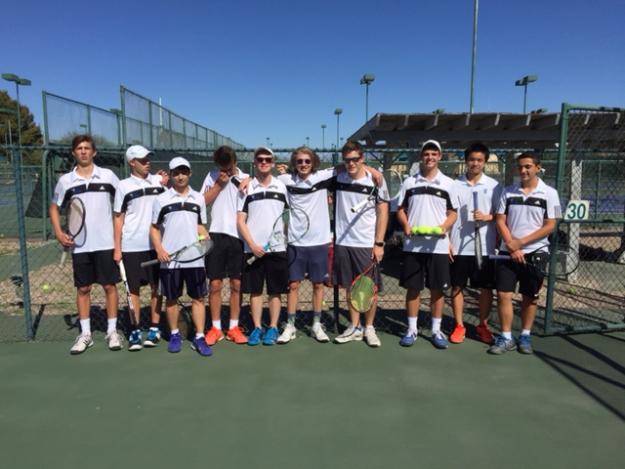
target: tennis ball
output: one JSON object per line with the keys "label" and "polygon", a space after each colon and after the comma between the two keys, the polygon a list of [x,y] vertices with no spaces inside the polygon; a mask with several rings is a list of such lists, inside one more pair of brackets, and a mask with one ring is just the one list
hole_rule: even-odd
{"label": "tennis ball", "polygon": [[438,235],[442,235],[443,233],[443,229],[439,226],[433,226],[435,227],[431,227],[430,230],[431,234]]}
{"label": "tennis ball", "polygon": [[207,238],[203,235],[198,235],[198,240],[201,241]]}
{"label": "tennis ball", "polygon": [[419,233],[418,232],[419,227],[415,225],[411,227],[411,234],[415,235]]}
{"label": "tennis ball", "polygon": [[51,286],[47,283],[43,283],[41,287],[42,291],[47,293],[47,292],[51,290]]}

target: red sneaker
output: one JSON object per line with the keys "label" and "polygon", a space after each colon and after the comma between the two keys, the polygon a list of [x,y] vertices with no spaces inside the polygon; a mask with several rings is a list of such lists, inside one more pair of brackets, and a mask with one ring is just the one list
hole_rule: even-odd
{"label": "red sneaker", "polygon": [[246,344],[248,341],[248,339],[243,332],[241,328],[237,326],[230,329],[227,333],[226,340],[232,341],[236,344]]}
{"label": "red sneaker", "polygon": [[452,333],[449,337],[449,341],[453,343],[458,344],[462,343],[465,339],[466,331],[465,327],[462,325],[456,325],[456,326]]}
{"label": "red sneaker", "polygon": [[494,338],[492,333],[486,324],[483,325],[481,324],[476,327],[476,332],[479,339],[481,341],[486,344],[491,345],[493,344]]}
{"label": "red sneaker", "polygon": [[205,338],[205,340],[208,345],[211,346],[215,345],[218,342],[224,339],[224,335],[222,331],[221,330],[214,327],[213,327],[206,333]]}

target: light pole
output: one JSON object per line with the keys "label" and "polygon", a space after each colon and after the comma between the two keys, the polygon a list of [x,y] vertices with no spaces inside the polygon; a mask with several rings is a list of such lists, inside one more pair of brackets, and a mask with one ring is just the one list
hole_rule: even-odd
{"label": "light pole", "polygon": [[368,111],[369,85],[374,82],[375,78],[376,77],[372,74],[364,74],[360,80],[360,84],[365,86],[365,122],[369,121],[368,120]]}
{"label": "light pole", "polygon": [[325,147],[325,129],[327,128],[326,124],[321,124],[322,134],[322,144],[321,148],[324,149]]}
{"label": "light pole", "polygon": [[306,136],[308,137],[305,137],[306,141],[306,147],[310,147],[310,137]]}
{"label": "light pole", "polygon": [[339,147],[339,139],[340,119],[340,115],[342,114],[343,110],[340,108],[336,108],[334,112],[336,116],[337,120],[336,135],[336,144],[337,150]]}
{"label": "light pole", "polygon": [[472,63],[471,67],[470,90],[470,109],[469,113],[472,114],[474,110],[474,83],[476,62],[477,48],[478,15],[479,0],[474,0],[473,30],[472,49]]}
{"label": "light pole", "polygon": [[2,74],[2,78],[7,81],[15,83],[16,89],[17,116],[18,146],[21,146],[21,124],[19,92],[19,86],[29,86],[32,84],[30,80],[20,77],[14,74],[6,73]]}
{"label": "light pole", "polygon": [[539,76],[535,75],[528,75],[520,79],[515,81],[515,86],[523,86],[524,88],[523,114],[526,114],[527,94],[527,87],[529,83],[532,83],[537,81]]}
{"label": "light pole", "polygon": [[270,148],[271,147],[270,138],[271,137],[266,137],[266,142],[267,148]]}

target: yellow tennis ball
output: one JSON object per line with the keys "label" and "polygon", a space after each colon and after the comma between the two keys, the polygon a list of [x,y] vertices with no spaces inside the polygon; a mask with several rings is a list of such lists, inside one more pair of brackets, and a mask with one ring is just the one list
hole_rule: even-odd
{"label": "yellow tennis ball", "polygon": [[414,235],[418,234],[418,231],[419,227],[415,225],[411,227],[411,233]]}
{"label": "yellow tennis ball", "polygon": [[421,229],[421,234],[425,235],[429,235],[432,234],[432,227],[430,226],[422,226]]}
{"label": "yellow tennis ball", "polygon": [[201,241],[207,238],[203,235],[198,235],[198,240]]}
{"label": "yellow tennis ball", "polygon": [[45,284],[42,284],[41,288],[43,292],[48,292],[51,288],[51,286],[47,283],[43,283]]}
{"label": "yellow tennis ball", "polygon": [[434,226],[436,227],[431,227],[431,233],[435,235],[442,235],[443,233],[443,229],[439,226]]}

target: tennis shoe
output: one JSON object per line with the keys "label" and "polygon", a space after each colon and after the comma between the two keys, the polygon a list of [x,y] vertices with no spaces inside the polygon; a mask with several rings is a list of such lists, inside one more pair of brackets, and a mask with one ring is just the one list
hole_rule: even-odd
{"label": "tennis shoe", "polygon": [[248,345],[251,346],[256,346],[260,344],[261,343],[263,334],[262,333],[262,329],[259,327],[255,327],[252,331],[249,336],[248,341]]}
{"label": "tennis shoe", "polygon": [[363,341],[363,333],[362,328],[350,325],[343,333],[334,338],[335,343],[341,344],[353,341]]}
{"label": "tennis shoe", "polygon": [[454,329],[452,333],[449,337],[449,341],[455,344],[459,344],[463,342],[465,338],[466,334],[466,328],[462,325],[457,324]]}
{"label": "tennis shoe", "polygon": [[413,346],[416,341],[418,336],[418,332],[416,331],[408,331],[401,339],[399,343],[401,346],[405,347],[409,347]]}
{"label": "tennis shoe", "polygon": [[432,335],[432,343],[436,349],[447,349],[448,347],[448,340],[446,336],[443,332],[439,331]]}
{"label": "tennis shoe", "polygon": [[243,332],[239,325],[228,330],[226,337],[227,340],[235,343],[236,344],[244,344],[248,343],[248,339]]}
{"label": "tennis shoe", "polygon": [[517,345],[518,347],[518,351],[523,354],[533,354],[533,348],[531,342],[531,335],[521,334],[518,339]]}
{"label": "tennis shoe", "polygon": [[202,356],[208,357],[212,355],[212,350],[210,346],[206,343],[205,337],[201,336],[202,337],[196,337],[192,340],[191,345],[191,349],[198,352]]}
{"label": "tennis shoe", "polygon": [[515,340],[513,338],[507,339],[502,335],[497,335],[495,338],[494,344],[486,351],[490,354],[501,355],[509,351],[513,351],[517,348]]}
{"label": "tennis shoe", "polygon": [[486,324],[476,326],[476,333],[480,341],[488,345],[492,345],[494,341],[493,335],[489,328]]}
{"label": "tennis shoe", "polygon": [[296,338],[296,329],[294,325],[290,323],[287,323],[283,330],[282,334],[278,337],[277,342],[279,344],[285,344]]}
{"label": "tennis shoe", "polygon": [[168,352],[171,353],[177,353],[181,351],[182,347],[182,338],[180,333],[179,332],[177,333],[171,334],[168,346]]}
{"label": "tennis shoe", "polygon": [[367,343],[370,347],[379,347],[381,346],[381,342],[379,338],[376,333],[375,329],[373,326],[369,326],[365,328],[364,333],[364,337]]}
{"label": "tennis shoe", "polygon": [[160,341],[161,337],[161,334],[159,330],[154,328],[150,328],[147,335],[146,339],[143,344],[143,346],[148,348],[155,347],[157,346]]}
{"label": "tennis shoe", "polygon": [[262,341],[263,345],[270,346],[275,345],[278,338],[278,329],[275,327],[271,327],[267,329],[267,330]]}
{"label": "tennis shoe", "polygon": [[76,339],[74,343],[69,352],[73,355],[81,354],[94,345],[91,334],[79,334]]}
{"label": "tennis shoe", "polygon": [[109,350],[114,351],[118,351],[122,349],[122,340],[120,335],[115,329],[106,335],[105,339],[107,343]]}
{"label": "tennis shoe", "polygon": [[214,345],[218,342],[224,339],[224,335],[222,331],[219,329],[215,327],[211,327],[208,331],[205,336],[206,343],[210,346]]}
{"label": "tennis shoe", "polygon": [[140,330],[135,330],[130,333],[130,335],[128,341],[129,347],[129,351],[138,351],[142,349],[142,335]]}
{"label": "tennis shoe", "polygon": [[322,343],[326,343],[330,341],[330,339],[324,330],[320,322],[313,324],[311,331],[311,334],[313,338]]}

